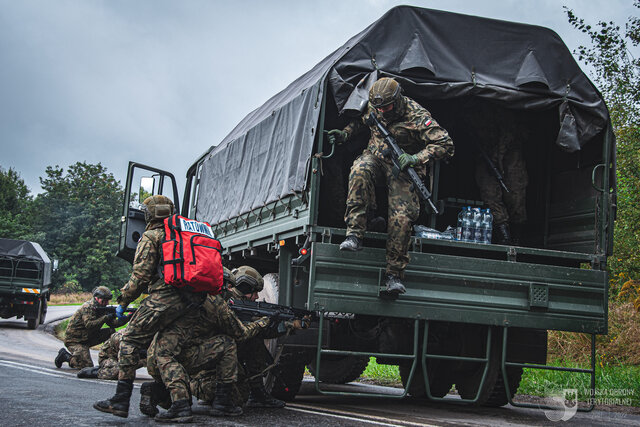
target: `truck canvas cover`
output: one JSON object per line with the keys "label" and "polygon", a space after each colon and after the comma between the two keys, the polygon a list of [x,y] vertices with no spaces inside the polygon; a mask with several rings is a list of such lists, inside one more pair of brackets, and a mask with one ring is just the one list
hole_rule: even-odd
{"label": "truck canvas cover", "polygon": [[210,196],[197,201],[197,218],[215,224],[295,193],[302,192],[307,184],[308,163],[313,151],[323,101],[328,89],[338,113],[352,115],[366,107],[369,88],[378,77],[388,76],[397,78],[407,92],[431,99],[448,99],[469,96],[495,100],[518,110],[545,110],[553,108],[558,111],[560,126],[556,143],[567,152],[577,151],[607,126],[609,118],[603,98],[579,67],[559,36],[551,30],[542,27],[406,6],[392,9],[242,120],[220,144],[211,148],[204,158],[199,191]]}
{"label": "truck canvas cover", "polygon": [[8,239],[0,238],[0,259],[4,258],[25,259],[43,262],[43,285],[48,286],[51,281],[50,273],[52,269],[48,268],[51,262],[48,256],[38,243],[26,241]]}

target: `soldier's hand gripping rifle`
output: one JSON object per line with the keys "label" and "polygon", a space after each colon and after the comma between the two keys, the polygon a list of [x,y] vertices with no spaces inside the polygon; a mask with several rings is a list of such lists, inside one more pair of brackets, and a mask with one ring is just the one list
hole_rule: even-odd
{"label": "soldier's hand gripping rifle", "polygon": [[250,321],[257,317],[270,317],[273,326],[277,326],[280,321],[293,321],[298,320],[302,321],[303,327],[307,327],[310,320],[315,317],[315,313],[305,310],[259,301],[254,301],[235,299],[229,299],[229,306],[235,313],[238,318],[243,321]]}
{"label": "soldier's hand gripping rifle", "polygon": [[[372,111],[366,119],[366,124],[369,126],[375,126],[379,130],[388,146],[391,148],[392,161],[395,167],[399,172],[401,169],[398,161],[399,157],[405,152],[398,146],[395,139],[385,127],[376,117]],[[428,203],[433,212],[437,215],[439,211],[431,198],[432,196],[413,167],[407,167],[406,170],[412,184],[412,187],[416,189],[419,196],[422,200]]]}

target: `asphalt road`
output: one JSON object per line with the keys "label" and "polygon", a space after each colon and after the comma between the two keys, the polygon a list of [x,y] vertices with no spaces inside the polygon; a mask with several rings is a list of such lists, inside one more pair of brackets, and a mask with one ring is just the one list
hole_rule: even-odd
{"label": "asphalt road", "polygon": [[[56,369],[53,360],[62,343],[45,331],[46,324],[34,331],[28,330],[23,320],[9,319],[0,322],[0,425],[14,426],[85,425],[156,425],[154,421],[140,414],[138,408],[140,379],[136,381],[130,416],[126,419],[99,412],[92,408],[92,402],[112,396],[115,389],[114,381],[86,380],[76,378],[75,371],[68,368]],[[615,425],[640,425],[640,416],[626,413],[597,411],[589,413],[578,413],[568,421],[551,422],[543,411],[511,407],[495,408],[479,408],[440,403],[436,404],[410,398],[399,400],[385,398],[325,396],[316,393],[313,381],[305,381],[297,399],[282,410],[263,410],[247,409],[244,415],[232,418],[216,418],[207,415],[207,407],[194,405],[195,421],[200,425],[243,426],[329,426],[458,425],[484,426],[531,425],[555,425],[564,424],[586,426]],[[356,384],[330,387],[335,391],[348,391],[387,393],[398,393],[398,389],[393,389]],[[67,316],[78,307],[49,307],[47,322]]]}

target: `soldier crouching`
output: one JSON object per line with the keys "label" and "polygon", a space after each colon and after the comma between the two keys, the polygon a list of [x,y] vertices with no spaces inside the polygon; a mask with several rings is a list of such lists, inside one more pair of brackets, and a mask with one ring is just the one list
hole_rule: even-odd
{"label": "soldier crouching", "polygon": [[[112,297],[111,291],[105,286],[100,286],[94,289],[92,299],[84,303],[71,317],[66,332],[64,343],[66,347],[60,349],[55,360],[56,367],[60,368],[65,361],[71,368],[80,369],[94,366],[90,353],[90,348],[107,340],[115,331],[114,327],[116,319],[115,314],[100,314],[98,308],[106,306]],[[109,324],[110,328],[101,328],[105,323]]]}

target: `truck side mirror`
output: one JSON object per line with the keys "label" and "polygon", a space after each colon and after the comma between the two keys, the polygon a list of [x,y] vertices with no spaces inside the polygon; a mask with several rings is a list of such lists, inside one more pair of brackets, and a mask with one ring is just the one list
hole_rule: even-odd
{"label": "truck side mirror", "polygon": [[58,259],[54,259],[52,263],[53,271],[57,271],[58,269],[59,262]]}

